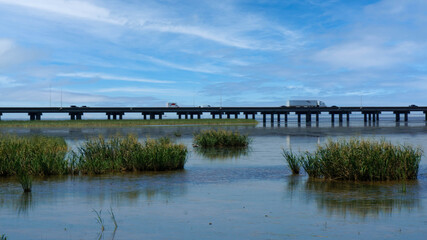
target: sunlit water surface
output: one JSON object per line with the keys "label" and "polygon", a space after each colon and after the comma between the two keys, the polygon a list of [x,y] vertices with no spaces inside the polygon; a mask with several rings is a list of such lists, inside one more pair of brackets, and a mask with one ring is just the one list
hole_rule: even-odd
{"label": "sunlit water surface", "polygon": [[[185,170],[175,172],[119,174],[92,176],[66,176],[34,180],[32,194],[23,194],[20,186],[14,178],[0,178],[0,235],[4,233],[10,239],[299,239],[316,238],[343,239],[425,239],[427,232],[427,161],[423,155],[418,180],[404,183],[373,183],[331,182],[308,179],[306,175],[292,177],[282,156],[282,149],[305,150],[311,151],[328,139],[357,137],[382,138],[396,143],[417,145],[427,151],[427,127],[424,121],[397,125],[392,121],[369,125],[354,123],[333,126],[329,123],[323,123],[318,126],[298,126],[295,122],[285,126],[234,126],[222,127],[200,126],[155,126],[131,128],[41,129],[0,129],[1,132],[23,135],[39,134],[64,137],[73,149],[87,138],[100,135],[135,134],[141,138],[168,136],[177,142],[186,144],[190,151]],[[254,139],[248,152],[197,152],[192,146],[192,133],[209,128],[221,128],[240,131]],[[94,211],[98,211],[105,226],[103,233]],[[116,230],[110,211],[114,213],[118,226]]]}

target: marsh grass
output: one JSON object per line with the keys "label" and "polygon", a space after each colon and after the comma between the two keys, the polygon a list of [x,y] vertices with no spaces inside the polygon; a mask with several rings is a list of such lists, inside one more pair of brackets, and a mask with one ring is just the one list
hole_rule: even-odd
{"label": "marsh grass", "polygon": [[68,150],[65,140],[61,138],[40,136],[21,137],[9,135],[0,135],[0,176],[11,176],[22,175],[24,179],[27,175],[44,176],[65,174],[68,170],[68,161],[64,158]]}
{"label": "marsh grass", "polygon": [[423,152],[420,148],[416,148],[406,145],[394,145],[384,140],[379,141],[353,138],[349,140],[344,140],[334,141],[330,140],[323,146],[318,146],[317,150],[313,153],[306,152],[305,154],[296,155],[290,152],[284,156],[288,162],[297,159],[310,177],[330,179],[360,181],[379,181],[400,180],[417,179],[419,164]]}
{"label": "marsh grass", "polygon": [[89,139],[75,151],[71,152],[72,158],[72,167],[74,172],[94,174],[129,171],[159,171],[183,169],[187,156],[188,151],[185,145],[172,143],[169,138],[149,139],[144,142],[139,142],[137,138],[131,134],[125,137],[117,136],[107,139],[101,136],[97,138]]}
{"label": "marsh grass", "polygon": [[3,233],[0,237],[0,240],[7,240],[7,236],[4,234]]}
{"label": "marsh grass", "polygon": [[288,166],[291,170],[293,172],[291,173],[296,175],[299,174],[301,165],[301,156],[296,156],[298,155],[293,154],[292,150],[288,151],[287,151],[283,149],[283,153],[282,154],[285,158],[288,164]]}
{"label": "marsh grass", "polygon": [[250,144],[251,140],[247,135],[243,135],[238,132],[234,132],[225,130],[205,130],[195,134],[193,139],[194,143],[199,146],[204,148],[211,147],[246,147]]}
{"label": "marsh grass", "polygon": [[96,216],[95,218],[97,222],[100,226],[101,228],[101,232],[104,232],[105,228],[103,219],[102,218],[102,209],[98,211],[97,212],[94,208],[93,211],[94,212]]}
{"label": "marsh grass", "polygon": [[110,205],[110,209],[109,212],[112,220],[115,226],[115,231],[117,229],[118,225],[116,220],[115,215],[111,206]]}
{"label": "marsh grass", "polygon": [[18,174],[18,180],[20,183],[22,187],[24,192],[27,193],[31,192],[32,188],[32,184],[33,178],[27,171],[23,171]]}

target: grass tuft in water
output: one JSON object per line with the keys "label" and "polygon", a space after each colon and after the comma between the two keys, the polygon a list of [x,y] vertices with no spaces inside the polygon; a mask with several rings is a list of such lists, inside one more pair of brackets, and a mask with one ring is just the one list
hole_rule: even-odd
{"label": "grass tuft in water", "polygon": [[115,215],[111,206],[110,205],[110,209],[109,212],[111,216],[111,218],[115,226],[115,229],[117,229],[118,225],[116,220]]}
{"label": "grass tuft in water", "polygon": [[0,176],[10,176],[23,175],[24,179],[28,175],[35,175],[40,176],[64,174],[68,172],[68,162],[65,158],[68,149],[65,140],[61,138],[40,136],[21,137],[10,135],[0,135]]}
{"label": "grass tuft in water", "polygon": [[96,215],[95,220],[96,218],[97,223],[99,224],[101,228],[101,232],[103,232],[105,229],[104,222],[102,218],[102,210],[96,211],[94,208],[93,211]]}
{"label": "grass tuft in water", "polygon": [[98,174],[111,172],[132,171],[159,171],[183,169],[187,156],[188,151],[185,145],[172,143],[169,138],[160,138],[156,140],[149,139],[144,142],[139,142],[137,138],[131,134],[126,137],[118,136],[107,139],[101,136],[87,141],[75,151],[72,152],[73,170],[81,173]]}
{"label": "grass tuft in water", "polygon": [[198,133],[194,135],[194,139],[193,140],[195,144],[201,147],[246,147],[250,144],[251,140],[247,135],[242,135],[238,132],[234,132],[225,130],[206,130]]}
{"label": "grass tuft in water", "polygon": [[364,181],[378,181],[401,180],[416,179],[422,154],[422,149],[404,145],[394,145],[384,140],[379,141],[353,138],[349,140],[344,140],[334,141],[330,140],[323,146],[318,146],[318,149],[313,153],[307,152],[298,156],[290,152],[284,156],[288,162],[297,159],[310,177],[341,180]]}
{"label": "grass tuft in water", "polygon": [[18,174],[18,180],[20,183],[22,187],[24,192],[27,193],[31,192],[32,188],[32,182],[33,178],[28,171],[22,171],[22,172]]}
{"label": "grass tuft in water", "polygon": [[4,234],[3,233],[0,237],[0,240],[7,240],[7,236]]}
{"label": "grass tuft in water", "polygon": [[291,170],[293,172],[291,173],[296,175],[300,173],[301,161],[301,157],[294,154],[293,154],[292,150],[288,151],[283,149],[283,153],[282,154],[285,158],[288,164],[288,166]]}

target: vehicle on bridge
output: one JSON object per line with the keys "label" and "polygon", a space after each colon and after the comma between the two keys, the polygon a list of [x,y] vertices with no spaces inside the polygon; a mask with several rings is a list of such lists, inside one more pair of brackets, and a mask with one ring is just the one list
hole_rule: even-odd
{"label": "vehicle on bridge", "polygon": [[315,100],[288,100],[285,106],[288,107],[326,107],[326,105],[323,101]]}
{"label": "vehicle on bridge", "polygon": [[172,108],[178,108],[179,107],[177,103],[172,102],[168,102],[167,105],[167,107]]}

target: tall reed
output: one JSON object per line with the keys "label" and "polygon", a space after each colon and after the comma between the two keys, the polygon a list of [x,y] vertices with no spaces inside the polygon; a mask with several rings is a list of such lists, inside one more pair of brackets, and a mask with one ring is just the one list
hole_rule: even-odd
{"label": "tall reed", "polygon": [[186,161],[188,151],[185,145],[172,143],[169,138],[162,138],[155,140],[149,139],[141,143],[133,134],[126,137],[117,136],[107,139],[101,136],[87,141],[75,151],[72,152],[74,169],[82,173],[98,174],[110,172],[131,171],[158,171],[182,169]]}
{"label": "tall reed", "polygon": [[300,170],[301,162],[301,157],[294,154],[293,154],[292,150],[288,151],[285,150],[284,149],[282,154],[285,158],[288,164],[288,166],[291,170],[293,175],[294,174],[299,174]]}
{"label": "tall reed", "polygon": [[65,158],[68,149],[65,140],[61,138],[40,136],[21,137],[9,135],[0,135],[0,176],[12,176],[21,174],[38,175],[54,175],[67,173],[68,169],[68,162]]}
{"label": "tall reed", "polygon": [[357,181],[374,181],[395,180],[416,179],[417,177],[420,159],[423,153],[420,148],[416,148],[406,145],[394,145],[384,140],[378,141],[354,138],[349,140],[340,140],[335,142],[330,140],[323,146],[318,146],[317,150],[313,153],[307,153],[297,156],[292,153],[285,156],[286,160],[293,158],[299,158],[300,163],[310,177],[322,177],[328,179],[350,180]]}
{"label": "tall reed", "polygon": [[238,132],[234,132],[225,130],[204,130],[194,135],[193,141],[197,145],[203,147],[246,147],[250,144],[251,140],[247,135],[242,135]]}

